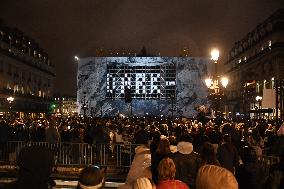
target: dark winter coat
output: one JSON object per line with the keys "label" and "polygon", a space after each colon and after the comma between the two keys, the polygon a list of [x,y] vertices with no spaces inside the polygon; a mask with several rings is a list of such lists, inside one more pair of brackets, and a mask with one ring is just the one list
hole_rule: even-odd
{"label": "dark winter coat", "polygon": [[238,166],[239,161],[239,157],[238,152],[234,145],[232,144],[224,143],[218,148],[217,157],[219,162],[221,166],[227,169],[233,173],[234,173],[234,168]]}
{"label": "dark winter coat", "polygon": [[236,177],[239,184],[239,189],[263,189],[263,186],[266,179],[267,173],[263,165],[257,162],[249,162],[249,163],[241,165],[236,169]]}
{"label": "dark winter coat", "polygon": [[192,143],[188,142],[179,142],[177,146],[177,148],[178,152],[174,153],[171,157],[173,160],[175,164],[176,168],[176,179],[177,179],[185,183],[189,186],[190,186],[194,185],[198,170],[201,165],[201,159],[200,155],[193,151],[193,147]]}
{"label": "dark winter coat", "polygon": [[53,153],[48,149],[44,147],[40,146],[31,146],[23,149],[20,153],[18,159],[19,172],[18,177],[16,181],[10,183],[3,188],[12,189],[47,189],[56,184],[50,177],[55,162]]}
{"label": "dark winter coat", "polygon": [[284,162],[279,162],[279,163],[272,165],[270,169],[270,173],[268,178],[265,184],[265,189],[283,189],[284,187]]}

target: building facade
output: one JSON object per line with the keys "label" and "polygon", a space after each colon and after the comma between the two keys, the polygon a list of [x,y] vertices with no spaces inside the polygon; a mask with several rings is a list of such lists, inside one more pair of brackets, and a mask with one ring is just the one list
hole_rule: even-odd
{"label": "building facade", "polygon": [[263,117],[272,118],[283,117],[283,89],[284,69],[284,9],[279,9],[263,22],[259,24],[241,40],[235,43],[228,56],[228,61],[224,63],[225,69],[225,73],[230,79],[230,85],[228,85],[227,99],[228,110],[234,114],[243,114],[255,118]]}
{"label": "building facade", "polygon": [[53,113],[55,113],[62,116],[71,116],[76,115],[78,114],[78,110],[77,99],[76,97],[66,96],[60,96],[58,95],[54,97],[54,102],[52,103]]}
{"label": "building facade", "polygon": [[209,59],[197,57],[87,57],[82,58],[78,61],[77,84],[77,98],[79,113],[85,115],[89,115],[95,117],[111,117],[120,114],[128,116],[143,116],[148,115],[166,117],[186,117],[191,118],[196,116],[198,112],[198,108],[203,105],[210,106],[207,98],[208,94],[208,90],[204,82],[204,77],[208,75],[208,70]]}
{"label": "building facade", "polygon": [[[0,111],[3,115],[6,112],[17,112],[22,116],[25,114],[45,113],[50,112],[50,103],[53,96],[53,89],[55,74],[54,65],[52,64],[48,55],[35,41],[19,30],[15,28],[6,27],[3,23],[0,26]],[[8,97],[12,97],[13,101],[7,99]]]}

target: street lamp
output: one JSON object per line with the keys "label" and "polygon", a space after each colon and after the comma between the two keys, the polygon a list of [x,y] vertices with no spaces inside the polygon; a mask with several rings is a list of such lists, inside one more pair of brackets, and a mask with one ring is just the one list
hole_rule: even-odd
{"label": "street lamp", "polygon": [[14,97],[11,96],[7,98],[7,100],[9,103],[10,104],[14,101]]}
{"label": "street lamp", "polygon": [[209,88],[210,88],[213,83],[212,79],[211,78],[207,78],[205,79],[205,83],[208,89]]}
{"label": "street lamp", "polygon": [[259,105],[259,110],[261,107],[262,96],[256,96],[256,101],[258,101]]}
{"label": "street lamp", "polygon": [[[256,98],[255,98],[258,103],[258,110],[259,112],[262,108],[261,107],[262,96],[256,96]],[[260,111],[259,114],[257,115],[260,115]]]}
{"label": "street lamp", "polygon": [[216,63],[217,63],[219,56],[219,50],[217,49],[213,49],[211,52],[211,60],[215,61],[213,62]]}
{"label": "street lamp", "polygon": [[[217,111],[219,110],[218,103],[220,103],[221,102],[216,102],[221,100],[225,95],[225,89],[227,86],[229,82],[229,79],[226,77],[221,77],[221,79],[218,75],[217,68],[217,63],[219,58],[219,54],[220,54],[218,49],[213,49],[211,52],[211,60],[213,61],[215,69],[214,72],[213,76],[210,78],[206,78],[205,80],[205,84],[210,91],[209,97],[213,100],[213,102],[215,105],[215,111]],[[220,88],[223,87],[223,91],[221,92],[220,93]],[[226,111],[226,101],[225,103],[225,113]]]}
{"label": "street lamp", "polygon": [[226,88],[229,82],[228,78],[226,77],[222,77],[221,79],[221,83],[224,88]]}
{"label": "street lamp", "polygon": [[74,56],[74,59],[77,61],[79,61],[79,57],[77,56],[78,55]]}
{"label": "street lamp", "polygon": [[9,109],[11,114],[11,110],[12,106],[11,108],[12,105],[11,105],[14,100],[14,97],[10,96],[11,97],[7,97],[7,100],[9,104]]}

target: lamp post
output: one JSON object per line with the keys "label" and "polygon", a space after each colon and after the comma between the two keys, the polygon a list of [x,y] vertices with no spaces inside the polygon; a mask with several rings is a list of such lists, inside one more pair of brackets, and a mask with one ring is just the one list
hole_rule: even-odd
{"label": "lamp post", "polygon": [[[262,107],[261,106],[262,96],[256,96],[256,98],[255,98],[258,103],[258,111],[260,111],[261,111]],[[258,117],[262,117],[260,116],[259,115],[261,115],[260,112],[258,113]]]}
{"label": "lamp post", "polygon": [[10,96],[11,97],[7,97],[7,100],[9,104],[9,111],[11,115],[12,103],[14,101],[14,97]]}
{"label": "lamp post", "polygon": [[[205,79],[205,83],[207,87],[210,91],[209,97],[212,99],[214,105],[215,111],[219,111],[219,104],[221,99],[222,101],[222,98],[225,100],[225,107],[224,105],[225,112],[227,112],[226,105],[226,99],[223,98],[225,95],[225,89],[227,86],[229,82],[229,79],[226,77],[219,78],[217,68],[217,64],[219,56],[219,52],[217,49],[213,49],[211,52],[211,60],[213,61],[215,70],[214,71],[213,77],[209,78],[211,77]],[[223,87],[223,91],[221,93],[220,91],[220,87]]]}

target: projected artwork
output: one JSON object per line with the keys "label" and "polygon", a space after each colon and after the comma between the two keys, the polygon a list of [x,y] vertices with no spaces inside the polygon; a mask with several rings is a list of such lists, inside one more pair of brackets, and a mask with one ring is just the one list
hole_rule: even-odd
{"label": "projected artwork", "polygon": [[[209,60],[204,58],[176,57],[89,57],[79,59],[77,78],[77,99],[79,106],[79,110],[82,114],[83,98],[87,99],[87,114],[93,116],[113,116],[120,113],[130,116],[130,103],[125,103],[126,87],[132,99],[132,113],[136,116],[143,116],[147,114],[158,116],[168,116],[172,114],[176,117],[184,116],[185,117],[192,117],[196,115],[196,108],[201,105],[208,105],[207,98],[208,92],[203,80],[207,74],[207,68]],[[171,109],[172,103],[174,106],[173,110]]]}
{"label": "projected artwork", "polygon": [[107,81],[106,85],[107,87],[107,91],[106,98],[111,99],[125,98],[125,92],[126,88],[130,89],[130,95],[132,99],[169,99],[175,96],[176,86],[176,63],[165,63],[150,65],[154,63],[152,63],[142,66],[130,66],[130,65],[114,63],[111,62],[107,64]]}

